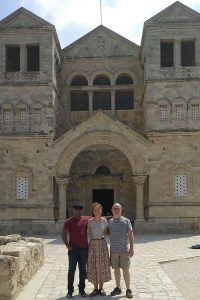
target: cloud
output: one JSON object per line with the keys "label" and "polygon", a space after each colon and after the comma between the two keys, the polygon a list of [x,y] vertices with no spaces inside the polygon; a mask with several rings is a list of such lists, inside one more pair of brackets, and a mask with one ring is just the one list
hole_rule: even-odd
{"label": "cloud", "polygon": [[[64,34],[64,29],[66,29],[72,33],[73,28],[70,30],[66,28],[75,24],[74,31],[82,27],[89,31],[99,25],[101,21],[100,14],[100,0],[33,0],[22,0],[22,5],[26,7],[28,3],[32,7],[32,11],[55,25],[58,32],[58,36],[60,37],[60,33]],[[175,1],[163,0],[154,0],[150,1],[144,0],[137,1],[137,6],[135,0],[102,0],[102,13],[103,25],[108,27],[118,33],[138,44],[140,43],[144,21],[156,14],[174,2]],[[70,34],[70,37],[64,36],[61,38],[65,45],[70,43],[82,35],[85,30],[81,30],[79,35],[76,31],[73,39],[73,34]],[[181,2],[190,7],[198,7],[199,0],[186,0]]]}

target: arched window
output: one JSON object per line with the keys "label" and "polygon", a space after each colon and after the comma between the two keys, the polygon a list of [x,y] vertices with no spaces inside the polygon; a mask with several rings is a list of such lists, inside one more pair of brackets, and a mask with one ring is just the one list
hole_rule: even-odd
{"label": "arched window", "polygon": [[116,91],[115,102],[115,106],[116,110],[126,110],[133,109],[134,107],[134,96],[133,91]]}
{"label": "arched window", "polygon": [[183,120],[184,118],[184,108],[183,104],[179,104],[175,105],[175,119],[178,120]]}
{"label": "arched window", "polygon": [[71,82],[71,86],[88,86],[88,84],[87,80],[84,76],[80,75],[78,75],[74,77]]}
{"label": "arched window", "polygon": [[19,199],[26,199],[28,198],[29,182],[29,178],[24,176],[22,177],[23,176],[19,176],[17,177],[16,178],[16,198]]}
{"label": "arched window", "polygon": [[166,98],[162,98],[157,101],[157,117],[160,121],[160,125],[168,126],[168,124],[171,118],[171,103],[169,99]]}
{"label": "arched window", "polygon": [[9,127],[13,125],[14,118],[13,109],[11,105],[9,104],[5,104],[4,106],[3,104],[2,111],[2,122],[4,127]]}
{"label": "arched window", "polygon": [[133,80],[132,79],[129,75],[125,74],[121,74],[117,77],[116,81],[116,85],[120,85],[133,84]]}
{"label": "arched window", "polygon": [[71,99],[71,111],[88,111],[89,109],[89,97],[87,92],[81,91],[74,91],[70,93]]}
{"label": "arched window", "polygon": [[181,98],[174,98],[172,102],[172,118],[173,124],[176,128],[185,127],[185,122],[187,114],[187,101],[185,99]]}
{"label": "arched window", "polygon": [[17,105],[16,114],[16,124],[18,127],[27,128],[29,121],[29,117],[28,108],[26,104],[22,103],[21,103]]}
{"label": "arched window", "polygon": [[190,166],[183,164],[174,164],[170,170],[170,187],[172,195],[178,197],[186,197],[189,195],[192,190],[192,178],[191,173]]}
{"label": "arched window", "polygon": [[194,121],[198,121],[200,118],[200,98],[191,98],[190,100],[189,98],[188,105],[188,114],[189,120]]}
{"label": "arched window", "polygon": [[95,174],[107,175],[111,174],[110,169],[108,167],[104,166],[101,166],[97,168],[95,172]]}
{"label": "arched window", "polygon": [[40,124],[42,121],[42,104],[39,102],[35,102],[37,103],[33,103],[32,108],[32,119],[34,124]]}
{"label": "arched window", "polygon": [[191,104],[191,119],[194,120],[198,120],[199,118],[199,104]]}
{"label": "arched window", "polygon": [[111,110],[111,96],[110,92],[99,92],[97,91],[93,93],[93,110],[99,110],[97,109],[107,110]]}
{"label": "arched window", "polygon": [[31,197],[30,192],[32,190],[33,186],[33,176],[32,172],[29,168],[23,167],[16,171],[14,178],[15,182],[15,195],[16,199],[21,200],[25,200]]}
{"label": "arched window", "polygon": [[110,85],[110,80],[107,76],[103,75],[100,75],[98,76],[94,79],[93,84],[94,85],[102,86],[103,85]]}
{"label": "arched window", "polygon": [[42,119],[42,108],[40,107],[34,107],[33,109],[33,113],[34,123],[41,123]]}
{"label": "arched window", "polygon": [[160,120],[163,121],[168,120],[168,108],[166,104],[161,105],[159,106],[159,110]]}

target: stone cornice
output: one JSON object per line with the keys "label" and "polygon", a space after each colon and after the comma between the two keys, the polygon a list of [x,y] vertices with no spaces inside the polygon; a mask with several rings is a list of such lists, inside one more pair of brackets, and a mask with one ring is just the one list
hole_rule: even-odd
{"label": "stone cornice", "polygon": [[183,198],[184,197],[180,197],[181,202],[177,201],[169,202],[170,201],[166,202],[167,201],[163,202],[149,202],[148,206],[150,207],[161,206],[200,206],[200,202],[193,202],[187,201],[189,202],[183,201],[182,202]]}
{"label": "stone cornice", "polygon": [[[27,136],[23,135],[19,135],[19,134],[15,132],[15,135],[9,135],[5,133],[4,135],[0,134],[0,136],[1,140],[5,140],[7,141],[12,140],[10,141],[16,140],[18,142],[23,139],[27,140],[40,139],[49,140],[53,142],[53,136],[47,135],[31,135]],[[6,149],[6,146],[5,147]]]}
{"label": "stone cornice", "polygon": [[148,132],[147,135],[149,138],[153,137],[157,137],[172,136],[176,137],[177,136],[197,136],[199,135],[200,137],[200,130],[196,131],[192,131],[182,132],[169,132],[171,131],[165,132]]}

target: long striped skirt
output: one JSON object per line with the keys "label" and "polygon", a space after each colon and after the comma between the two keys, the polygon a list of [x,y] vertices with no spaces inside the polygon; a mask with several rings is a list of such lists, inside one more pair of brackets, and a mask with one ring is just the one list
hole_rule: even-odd
{"label": "long striped skirt", "polygon": [[103,283],[108,281],[111,280],[110,262],[109,257],[108,248],[105,239],[100,239],[98,240],[91,240],[89,244],[88,260],[87,271],[87,279],[94,284],[97,283]]}

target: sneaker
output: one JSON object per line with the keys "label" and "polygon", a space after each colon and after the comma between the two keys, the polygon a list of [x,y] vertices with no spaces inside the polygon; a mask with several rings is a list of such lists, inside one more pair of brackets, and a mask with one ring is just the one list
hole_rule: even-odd
{"label": "sneaker", "polygon": [[111,296],[115,296],[121,294],[121,288],[116,287],[110,294]]}
{"label": "sneaker", "polygon": [[98,292],[98,294],[102,296],[106,296],[106,293],[103,289],[99,289]]}
{"label": "sneaker", "polygon": [[66,296],[66,298],[71,299],[72,297],[72,293],[70,293],[68,292]]}
{"label": "sneaker", "polygon": [[91,292],[90,297],[94,297],[94,296],[98,295],[98,290],[96,289],[94,289],[92,293]]}
{"label": "sneaker", "polygon": [[86,295],[85,291],[81,291],[83,292],[80,292],[80,296],[83,297],[87,297],[87,293]]}
{"label": "sneaker", "polygon": [[126,297],[129,298],[133,298],[133,294],[131,290],[129,289],[127,289],[126,292]]}

